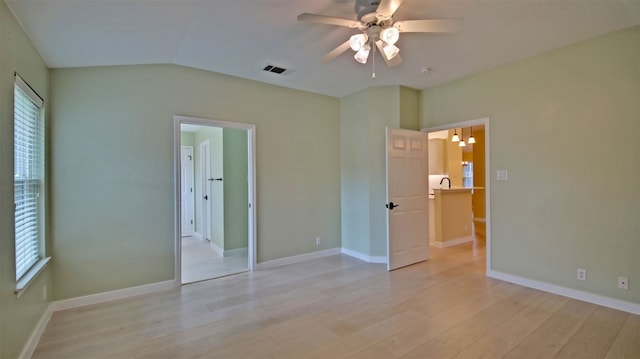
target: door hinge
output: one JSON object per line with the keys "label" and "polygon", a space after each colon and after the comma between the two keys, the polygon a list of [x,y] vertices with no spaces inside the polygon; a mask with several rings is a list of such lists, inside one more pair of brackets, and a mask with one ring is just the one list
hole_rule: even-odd
{"label": "door hinge", "polygon": [[190,224],[193,224],[193,220],[190,220]]}

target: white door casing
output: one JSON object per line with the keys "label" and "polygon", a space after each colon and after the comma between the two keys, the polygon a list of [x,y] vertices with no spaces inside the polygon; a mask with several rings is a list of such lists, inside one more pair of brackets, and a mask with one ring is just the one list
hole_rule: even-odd
{"label": "white door casing", "polygon": [[184,237],[193,235],[194,230],[194,200],[195,196],[194,187],[194,174],[193,151],[193,146],[181,146],[181,183],[181,236]]}
{"label": "white door casing", "polygon": [[386,163],[387,203],[387,269],[392,270],[419,262],[427,260],[429,247],[428,232],[428,133],[399,129],[386,128],[386,137],[387,159]]}
{"label": "white door casing", "polygon": [[202,203],[201,220],[200,219],[203,240],[204,239],[211,241],[212,237],[211,199],[211,191],[209,178],[211,177],[210,144],[210,140],[200,143],[200,154],[199,152],[200,163],[201,203]]}

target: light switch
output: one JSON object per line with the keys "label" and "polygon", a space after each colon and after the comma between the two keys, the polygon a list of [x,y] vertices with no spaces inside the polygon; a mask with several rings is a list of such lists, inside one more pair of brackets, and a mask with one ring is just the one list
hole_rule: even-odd
{"label": "light switch", "polygon": [[497,170],[497,180],[502,180],[504,181],[508,180],[508,171],[506,170]]}

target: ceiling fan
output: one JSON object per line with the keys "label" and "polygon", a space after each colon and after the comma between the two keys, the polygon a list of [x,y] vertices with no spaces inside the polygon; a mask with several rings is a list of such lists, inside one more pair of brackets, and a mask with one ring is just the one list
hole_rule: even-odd
{"label": "ceiling fan", "polygon": [[372,49],[374,53],[377,48],[388,67],[398,66],[402,61],[399,53],[400,49],[395,45],[399,38],[400,33],[409,32],[432,33],[448,33],[460,31],[463,25],[463,19],[431,19],[394,21],[393,15],[400,6],[403,0],[355,0],[355,11],[357,15],[357,20],[353,20],[309,13],[300,14],[297,19],[303,22],[317,23],[347,27],[360,30],[362,32],[352,36],[346,41],[324,56],[321,61],[326,62],[335,58],[351,48],[355,53],[354,58],[360,63],[365,64]]}

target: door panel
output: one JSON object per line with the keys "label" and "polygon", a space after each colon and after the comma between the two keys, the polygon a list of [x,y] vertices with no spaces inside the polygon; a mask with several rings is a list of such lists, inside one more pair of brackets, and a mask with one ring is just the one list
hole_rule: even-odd
{"label": "door panel", "polygon": [[422,132],[387,128],[387,209],[387,230],[388,270],[392,270],[419,262],[428,259],[428,162],[428,135]]}

